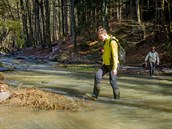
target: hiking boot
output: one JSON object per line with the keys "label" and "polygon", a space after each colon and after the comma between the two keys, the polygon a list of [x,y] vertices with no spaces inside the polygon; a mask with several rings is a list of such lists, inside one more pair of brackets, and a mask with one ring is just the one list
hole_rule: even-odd
{"label": "hiking boot", "polygon": [[92,100],[97,100],[97,99],[96,95],[92,93],[93,94],[86,93],[87,98],[88,97]]}
{"label": "hiking boot", "polygon": [[119,89],[117,90],[113,90],[114,98],[115,99],[120,99],[120,90]]}
{"label": "hiking boot", "polygon": [[93,92],[93,96],[95,96],[95,98],[98,98],[100,90],[100,84],[95,84],[94,87]]}

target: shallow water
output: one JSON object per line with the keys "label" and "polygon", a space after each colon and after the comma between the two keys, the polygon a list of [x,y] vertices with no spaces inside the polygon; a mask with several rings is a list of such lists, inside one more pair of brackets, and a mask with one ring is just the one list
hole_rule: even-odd
{"label": "shallow water", "polygon": [[[109,84],[108,77],[106,75],[102,81],[102,85],[99,99],[96,101],[91,101],[94,107],[94,111],[65,112],[61,111],[44,111],[28,109],[21,109],[13,107],[8,107],[0,106],[0,129],[171,129],[172,125],[172,80],[170,76],[167,77],[163,76],[156,76],[153,78],[149,78],[144,75],[118,75],[118,85],[120,86],[121,94],[121,100],[113,100],[112,95],[112,90]],[[5,72],[6,81],[8,84],[16,87],[20,85],[24,87],[38,87],[42,88],[62,94],[73,97],[77,97],[81,98],[86,93],[91,93],[93,86],[94,71],[93,73],[81,72],[77,72],[56,68],[51,65],[34,64],[29,66],[26,71],[21,71]]]}

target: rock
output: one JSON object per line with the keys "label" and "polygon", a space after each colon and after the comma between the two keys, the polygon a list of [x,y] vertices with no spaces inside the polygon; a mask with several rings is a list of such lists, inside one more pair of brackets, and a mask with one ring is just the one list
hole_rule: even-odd
{"label": "rock", "polygon": [[0,104],[3,100],[4,101],[10,97],[10,95],[9,88],[7,84],[0,84]]}
{"label": "rock", "polygon": [[6,91],[8,92],[0,92],[0,104],[3,100],[4,101],[10,97],[10,92]]}

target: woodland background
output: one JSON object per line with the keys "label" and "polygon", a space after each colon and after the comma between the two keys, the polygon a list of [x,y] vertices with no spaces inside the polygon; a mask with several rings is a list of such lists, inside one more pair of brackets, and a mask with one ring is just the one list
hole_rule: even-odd
{"label": "woodland background", "polygon": [[93,60],[98,61],[98,53],[99,47],[103,44],[98,41],[96,33],[99,27],[103,27],[107,29],[109,33],[116,36],[120,41],[126,51],[126,64],[131,65],[141,65],[145,56],[153,45],[156,46],[158,52],[162,63],[161,64],[165,66],[172,66],[172,44],[172,16],[171,12],[172,8],[172,2],[169,0],[0,0],[0,52],[11,53],[22,52],[23,55],[31,54],[35,53],[35,56],[41,55],[54,60],[70,63],[73,61],[75,63],[81,63],[93,62]]}

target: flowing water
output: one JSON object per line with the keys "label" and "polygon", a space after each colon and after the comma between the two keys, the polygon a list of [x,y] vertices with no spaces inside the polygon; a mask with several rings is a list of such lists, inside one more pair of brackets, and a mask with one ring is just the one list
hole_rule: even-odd
{"label": "flowing water", "polygon": [[[106,75],[102,81],[100,96],[97,101],[91,101],[94,107],[93,111],[66,112],[64,111],[45,111],[12,107],[5,107],[0,105],[0,129],[171,129],[172,125],[172,76],[155,76],[154,78],[150,78],[145,75],[128,75],[120,74],[118,77],[118,85],[120,86],[121,94],[121,100],[114,100],[113,97],[112,90],[109,84],[108,77]],[[7,84],[16,87],[20,85],[24,87],[37,87],[41,88],[62,94],[73,97],[74,96],[81,98],[85,93],[89,93],[92,91],[94,74],[96,70],[92,72],[77,72],[66,69],[57,68],[53,67],[53,64],[40,64],[28,63],[22,64],[20,63],[25,70],[18,70],[7,72],[3,72],[6,79]]]}

